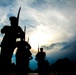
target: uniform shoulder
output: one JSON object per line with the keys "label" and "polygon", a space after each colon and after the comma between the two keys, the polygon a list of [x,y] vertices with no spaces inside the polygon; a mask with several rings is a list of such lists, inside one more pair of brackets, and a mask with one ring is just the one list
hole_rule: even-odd
{"label": "uniform shoulder", "polygon": [[7,26],[7,25],[2,28],[9,28],[11,26]]}
{"label": "uniform shoulder", "polygon": [[17,27],[21,29],[21,27],[19,26]]}

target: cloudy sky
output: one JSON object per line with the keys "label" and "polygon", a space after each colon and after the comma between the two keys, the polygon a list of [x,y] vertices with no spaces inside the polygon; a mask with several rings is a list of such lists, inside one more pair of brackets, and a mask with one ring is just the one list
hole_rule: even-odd
{"label": "cloudy sky", "polygon": [[[2,27],[6,25],[10,25],[9,18],[11,16],[17,16],[18,11],[20,6],[21,6],[21,10],[20,14],[19,25],[24,31],[24,26],[26,26],[26,40],[27,42],[29,36],[29,42],[32,47],[31,51],[34,58],[35,54],[36,56],[38,46],[39,44],[39,46],[44,48],[44,52],[45,51],[47,56],[46,59],[48,59],[49,62],[52,63],[56,61],[58,59],[66,57],[70,59],[71,60],[76,60],[76,49],[75,51],[76,47],[76,0],[0,0],[0,31]],[[30,66],[33,70],[34,69],[38,66],[36,66],[36,62],[35,59],[34,59],[30,61]],[[0,33],[0,44],[4,35]],[[15,62],[14,58],[15,58],[13,55],[12,61]]]}

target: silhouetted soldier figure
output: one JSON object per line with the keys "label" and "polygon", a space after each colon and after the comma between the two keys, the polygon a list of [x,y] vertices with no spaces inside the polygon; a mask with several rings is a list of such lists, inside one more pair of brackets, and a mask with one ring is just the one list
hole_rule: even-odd
{"label": "silhouetted soldier figure", "polygon": [[23,40],[20,41],[16,43],[18,49],[17,50],[16,55],[16,59],[17,71],[17,75],[28,75],[29,65],[29,60],[33,59],[32,58],[32,55],[30,51],[31,47],[29,43]]}
{"label": "silhouetted soldier figure", "polygon": [[38,71],[39,75],[44,75],[45,67],[45,58],[46,54],[47,53],[43,52],[43,48],[40,48],[40,53],[39,51],[36,55],[36,58],[35,58],[38,62]]}
{"label": "silhouetted soldier figure", "polygon": [[[18,22],[16,17],[13,16],[9,18],[10,20],[11,26],[5,26],[1,29],[1,33],[4,34],[5,34],[3,39],[1,43],[1,62],[2,70],[1,68],[2,71],[0,72],[6,73],[4,74],[9,75],[11,62],[12,55],[15,47],[16,39],[17,37],[22,38],[24,37],[24,32],[22,30],[20,26],[18,26]],[[3,73],[2,75],[4,75]]]}

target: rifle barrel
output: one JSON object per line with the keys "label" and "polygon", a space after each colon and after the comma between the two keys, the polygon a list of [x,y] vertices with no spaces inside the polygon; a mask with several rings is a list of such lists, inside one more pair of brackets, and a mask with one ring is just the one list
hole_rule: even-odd
{"label": "rifle barrel", "polygon": [[21,8],[20,6],[17,16],[17,22],[19,22],[19,16]]}
{"label": "rifle barrel", "polygon": [[25,35],[24,40],[26,40],[26,26],[24,26],[24,32],[25,34],[24,37]]}

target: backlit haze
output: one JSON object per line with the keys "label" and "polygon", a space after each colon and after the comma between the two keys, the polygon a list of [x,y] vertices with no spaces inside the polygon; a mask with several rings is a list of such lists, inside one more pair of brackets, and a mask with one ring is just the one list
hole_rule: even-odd
{"label": "backlit haze", "polygon": [[[9,17],[12,16],[17,16],[18,11],[20,6],[21,6],[21,9],[19,21],[19,27],[20,25],[23,30],[24,30],[24,26],[26,26],[26,40],[27,42],[29,37],[29,42],[32,48],[31,50],[33,57],[33,58],[30,62],[30,68],[32,69],[36,69],[37,67],[37,62],[35,61],[35,57],[34,57],[36,54],[38,50],[38,46],[41,47],[43,47],[45,52],[46,52],[46,58],[50,63],[50,64],[55,62],[58,59],[67,57],[68,58],[73,61],[76,60],[76,0],[0,0],[0,31],[2,27],[6,25],[10,25]],[[15,62],[15,55],[16,51],[15,51],[13,56],[12,58],[12,62]],[[1,42],[4,35],[0,33],[0,42]]]}

